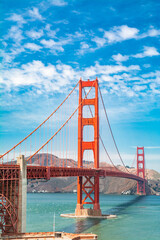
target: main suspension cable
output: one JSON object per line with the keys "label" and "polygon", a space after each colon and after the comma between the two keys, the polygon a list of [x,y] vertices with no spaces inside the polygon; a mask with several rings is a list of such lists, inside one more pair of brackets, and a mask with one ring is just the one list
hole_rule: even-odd
{"label": "main suspension cable", "polygon": [[[99,137],[103,147],[107,155],[107,156],[109,159],[111,163],[115,168],[119,170],[114,164],[107,150],[101,137],[99,133]],[[93,115],[90,105],[88,105],[92,118],[93,118]],[[85,89],[83,87],[84,94],[86,95]]]}
{"label": "main suspension cable", "polygon": [[51,138],[38,149],[34,154],[29,157],[26,161],[28,161],[33,157],[42,149],[57,135],[62,129],[69,121],[74,115],[77,111],[83,102],[87,97],[93,87],[94,83],[93,83],[90,89],[87,94],[75,110],[71,115],[66,121],[55,133]]}
{"label": "main suspension cable", "polygon": [[107,113],[103,99],[101,91],[99,87],[99,84],[98,86],[99,90],[101,99],[103,106],[105,114],[108,124],[112,138],[115,146],[120,159],[123,165],[128,172],[129,172],[124,163],[119,151],[114,137],[111,127]]}
{"label": "main suspension cable", "polygon": [[0,158],[4,158],[3,157],[14,149],[27,139],[29,137],[36,131],[49,119],[55,114],[53,113],[56,113],[58,109],[62,106],[72,93],[75,89],[79,83],[79,81],[78,81],[74,88],[73,88],[67,96],[59,106],[50,114],[48,118],[44,120],[41,124],[28,135],[22,140],[17,144],[5,153],[4,154],[0,156]]}

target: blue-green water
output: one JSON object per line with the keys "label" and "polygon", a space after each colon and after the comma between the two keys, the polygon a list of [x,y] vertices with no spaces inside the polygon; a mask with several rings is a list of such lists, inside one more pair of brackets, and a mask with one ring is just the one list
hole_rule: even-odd
{"label": "blue-green water", "polygon": [[150,196],[140,197],[125,195],[115,196],[117,195],[100,195],[100,201],[101,209],[103,213],[112,213],[117,214],[118,218],[116,219],[108,219],[103,220],[93,219],[69,219],[60,217],[60,213],[73,213],[75,209],[76,203],[76,194],[68,193],[36,193],[32,194],[28,194],[27,201],[27,231],[53,231],[53,217],[55,212],[56,220],[56,231],[75,232],[91,232],[97,234],[99,240],[160,240],[160,196]]}

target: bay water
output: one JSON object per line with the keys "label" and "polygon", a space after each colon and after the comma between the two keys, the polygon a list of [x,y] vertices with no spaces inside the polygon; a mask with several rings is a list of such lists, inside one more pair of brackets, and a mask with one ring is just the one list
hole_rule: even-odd
{"label": "bay water", "polygon": [[[75,211],[77,196],[75,193],[27,193],[27,232],[50,232],[54,229],[53,225],[55,224],[56,231],[72,232],[74,233],[91,232],[98,235],[98,240],[160,240],[160,196],[146,196],[116,195],[108,195],[100,194],[100,203],[101,209],[104,214],[117,214],[117,219],[73,219],[60,217],[60,213],[72,213]],[[55,220],[53,219],[55,214]]]}

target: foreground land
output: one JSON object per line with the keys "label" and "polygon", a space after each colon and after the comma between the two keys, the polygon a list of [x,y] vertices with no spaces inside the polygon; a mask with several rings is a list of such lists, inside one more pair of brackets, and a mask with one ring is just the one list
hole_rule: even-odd
{"label": "foreground land", "polygon": [[53,240],[57,239],[62,240],[60,239],[67,240],[78,240],[97,239],[97,235],[93,234],[77,234],[57,232],[40,232],[36,233],[26,233],[11,235],[7,235],[3,237],[2,236],[2,240],[14,240],[18,239],[23,240],[39,240],[37,239],[46,240]]}

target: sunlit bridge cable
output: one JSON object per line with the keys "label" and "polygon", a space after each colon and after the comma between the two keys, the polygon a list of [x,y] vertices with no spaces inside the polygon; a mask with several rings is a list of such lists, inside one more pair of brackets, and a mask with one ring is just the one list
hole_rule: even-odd
{"label": "sunlit bridge cable", "polygon": [[105,114],[108,124],[112,138],[115,146],[120,159],[123,165],[128,172],[129,172],[124,163],[119,151],[114,137],[111,127],[107,113],[103,99],[101,91],[99,85],[98,86],[99,90],[101,99],[103,106]]}
{"label": "sunlit bridge cable", "polygon": [[[108,158],[113,166],[118,170],[119,170],[114,164],[107,150],[101,137],[99,133],[99,138],[106,153]],[[88,105],[90,113],[91,113],[92,119],[93,117],[93,115],[90,105]],[[83,87],[84,94],[86,95],[85,89]]]}
{"label": "sunlit bridge cable", "polygon": [[131,168],[134,167],[135,162],[136,158],[136,155],[138,154],[135,153],[133,161],[131,165]]}
{"label": "sunlit bridge cable", "polygon": [[46,120],[49,120],[57,111],[66,101],[76,88],[78,86],[79,82],[80,81],[78,81],[74,88],[73,88],[67,96],[57,108],[50,114],[48,118],[47,118],[36,128],[28,135],[22,140],[17,144],[5,153],[4,154],[0,156],[0,158],[4,158],[3,157],[14,149],[27,139],[29,137],[43,125],[48,121]]}
{"label": "sunlit bridge cable", "polygon": [[83,102],[87,97],[93,87],[94,83],[93,84],[84,98],[75,110],[71,115],[66,121],[55,133],[51,138],[38,149],[34,154],[29,157],[26,161],[28,161],[33,157],[42,149],[57,135],[69,121],[74,115],[82,104]]}
{"label": "sunlit bridge cable", "polygon": [[107,150],[101,137],[102,136],[99,136],[100,140],[105,151],[110,161],[115,168],[119,171],[120,171],[114,164]]}

